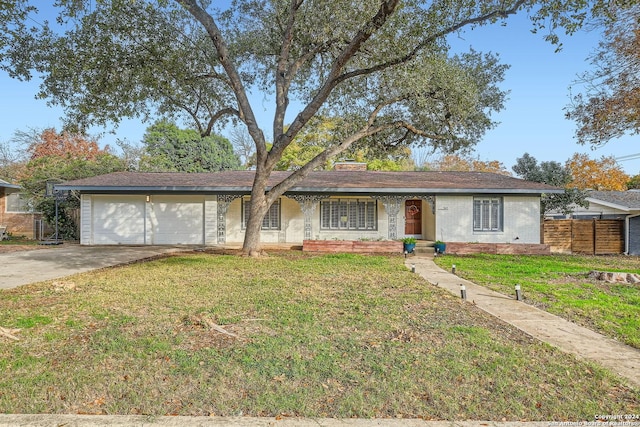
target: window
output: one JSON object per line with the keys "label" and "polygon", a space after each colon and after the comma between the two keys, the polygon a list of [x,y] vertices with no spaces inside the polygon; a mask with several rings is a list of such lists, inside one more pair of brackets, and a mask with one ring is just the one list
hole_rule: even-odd
{"label": "window", "polygon": [[473,227],[474,231],[502,231],[502,216],[503,207],[502,198],[474,198],[473,217]]}
{"label": "window", "polygon": [[20,193],[7,193],[6,196],[6,212],[17,213],[32,213],[34,210],[30,199],[27,198],[26,194]]}
{"label": "window", "polygon": [[377,205],[375,201],[365,201],[353,199],[343,200],[331,200],[321,202],[321,229],[334,230],[377,230]]}
{"label": "window", "polygon": [[[262,230],[280,230],[280,200],[276,200],[271,206],[268,212],[264,215],[262,226]],[[245,229],[247,224],[247,219],[250,208],[250,200],[243,199],[242,210],[242,228]]]}

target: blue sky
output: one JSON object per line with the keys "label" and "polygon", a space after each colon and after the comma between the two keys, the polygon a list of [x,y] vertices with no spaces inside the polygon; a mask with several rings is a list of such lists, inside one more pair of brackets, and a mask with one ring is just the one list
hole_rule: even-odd
{"label": "blue sky", "polygon": [[[493,130],[489,131],[477,146],[474,155],[482,160],[499,160],[510,170],[516,159],[527,152],[540,161],[554,160],[563,163],[576,152],[586,153],[593,158],[604,156],[619,157],[640,154],[639,136],[631,136],[611,141],[602,147],[593,150],[589,147],[576,144],[574,138],[575,124],[565,119],[563,110],[569,102],[569,87],[577,78],[578,74],[589,68],[586,58],[597,45],[600,36],[595,32],[584,32],[571,36],[562,36],[563,49],[555,54],[555,47],[544,41],[541,35],[532,34],[530,23],[525,16],[510,18],[506,26],[495,25],[464,32],[452,42],[461,49],[472,47],[478,51],[499,53],[502,62],[511,66],[501,87],[510,92],[505,109],[493,117],[501,123]],[[52,127],[60,129],[62,113],[60,109],[47,107],[46,101],[34,99],[39,83],[38,79],[27,83],[13,80],[0,71],[0,85],[3,101],[0,105],[0,142],[8,141],[16,130]],[[148,124],[128,120],[117,129],[115,135],[106,134],[100,141],[104,144],[112,144],[119,138],[139,143]],[[255,97],[254,107],[260,123],[268,135],[272,118],[262,95]],[[640,174],[640,159],[619,162],[626,172],[631,175]]]}

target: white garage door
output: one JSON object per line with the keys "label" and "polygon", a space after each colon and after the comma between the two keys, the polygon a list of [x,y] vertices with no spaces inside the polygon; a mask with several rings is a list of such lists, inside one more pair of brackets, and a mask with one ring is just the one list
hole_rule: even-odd
{"label": "white garage door", "polygon": [[92,223],[92,243],[97,245],[104,244],[145,244],[145,196],[93,196]]}
{"label": "white garage door", "polygon": [[152,196],[151,218],[152,230],[152,243],[160,245],[173,244],[182,244],[199,245],[204,244],[204,201],[203,197],[177,196]]}

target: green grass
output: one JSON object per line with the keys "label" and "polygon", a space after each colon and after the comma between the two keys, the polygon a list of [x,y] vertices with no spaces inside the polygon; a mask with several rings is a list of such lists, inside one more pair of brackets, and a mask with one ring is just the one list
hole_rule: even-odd
{"label": "green grass", "polygon": [[24,246],[22,245],[31,246],[37,245],[40,243],[38,240],[22,238],[23,237],[14,237],[12,236],[8,239],[0,241],[0,246]]}
{"label": "green grass", "polygon": [[[0,413],[73,413],[110,414],[347,417],[409,417],[455,420],[591,420],[596,413],[616,414],[639,413],[640,393],[603,369],[583,362],[539,342],[412,274],[404,266],[402,257],[346,255],[309,256],[300,252],[281,252],[264,259],[212,254],[183,255],[65,278],[75,286],[55,287],[52,281],[0,292],[0,326],[19,329],[20,342],[0,338]],[[221,325],[226,334],[211,327]]]}
{"label": "green grass", "polygon": [[592,270],[618,272],[640,273],[640,261],[637,257],[560,255],[544,256],[484,255],[456,256],[449,255],[437,258],[435,262],[445,269],[450,270],[452,265],[456,264],[456,274],[469,280],[508,295],[514,295],[515,284],[520,284],[525,301],[632,346],[640,349],[640,285],[606,283],[588,278],[588,272]]}

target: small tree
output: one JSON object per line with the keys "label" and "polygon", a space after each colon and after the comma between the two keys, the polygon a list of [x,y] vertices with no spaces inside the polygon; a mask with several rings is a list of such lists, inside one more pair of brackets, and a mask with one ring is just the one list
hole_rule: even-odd
{"label": "small tree", "polygon": [[568,187],[572,180],[571,171],[567,168],[562,166],[559,162],[551,161],[538,163],[536,159],[527,153],[516,160],[516,164],[512,168],[516,175],[521,178],[527,180],[551,185],[565,189],[564,193],[556,194],[543,194],[541,198],[541,214],[543,215],[549,212],[556,211],[565,214],[570,214],[573,210],[572,206],[576,205],[584,207],[588,207],[588,203],[586,200],[587,194],[582,190]]}
{"label": "small tree", "polygon": [[474,159],[469,156],[449,154],[450,155],[444,155],[433,161],[426,164],[426,170],[451,171],[464,171],[487,172],[510,176],[512,175],[506,168],[503,163],[496,160],[490,161],[483,161],[478,159]]}
{"label": "small tree", "polygon": [[256,159],[255,146],[253,141],[245,128],[237,127],[238,126],[232,128],[230,135],[230,140],[236,154],[239,158],[243,167],[249,169],[255,166]]}
{"label": "small tree", "polygon": [[47,128],[34,138],[27,145],[26,151],[31,161],[44,157],[70,158],[75,159],[94,160],[99,156],[110,152],[110,148],[107,146],[103,149],[99,147],[97,141],[83,134],[73,133],[66,131],[59,133],[53,128]]}
{"label": "small tree", "polygon": [[640,189],[640,174],[637,174],[630,178],[630,179],[627,183],[627,188],[631,190],[632,189]]}
{"label": "small tree", "polygon": [[[50,224],[55,223],[55,199],[46,196],[47,182],[58,182],[89,177],[119,171],[125,170],[126,166],[122,160],[110,152],[108,148],[100,149],[96,141],[83,135],[66,132],[58,133],[53,129],[46,129],[28,143],[26,152],[31,156],[18,180],[23,189],[32,199],[37,210],[42,212],[45,220]],[[63,200],[59,201],[58,212],[58,230],[62,237],[69,239],[77,239],[77,228],[70,214],[70,210],[79,208],[79,199],[72,194]]]}
{"label": "small tree", "polygon": [[16,148],[14,144],[8,142],[0,143],[0,178],[10,182],[14,182],[23,174],[23,170],[26,163],[26,157],[24,151]]}
{"label": "small tree", "polygon": [[589,158],[586,154],[575,153],[566,163],[566,167],[570,172],[572,176],[572,180],[568,185],[569,188],[575,188],[583,190],[620,191],[626,190],[629,177],[618,164],[613,156],[603,156],[598,160]]}
{"label": "small tree", "polygon": [[240,161],[234,152],[231,144],[227,139],[215,134],[203,137],[196,130],[180,129],[175,124],[164,121],[160,121],[149,127],[143,138],[144,154],[141,169],[156,171],[199,172],[213,172],[236,169],[240,169]]}
{"label": "small tree", "polygon": [[[276,170],[295,170],[299,169],[329,148],[339,143],[338,139],[342,138],[341,130],[349,127],[349,119],[343,118],[335,118],[319,117],[311,120],[306,128],[302,130],[284,151],[280,160],[275,167]],[[353,160],[358,162],[367,163],[367,170],[383,170],[387,171],[414,170],[414,165],[409,147],[401,144],[396,146],[386,144],[373,138],[367,138],[354,144],[340,154],[340,158]],[[317,169],[332,169],[337,158],[332,158],[317,166]]]}

